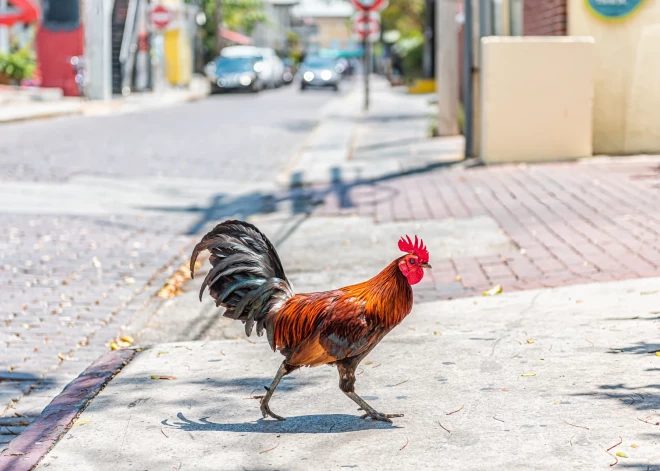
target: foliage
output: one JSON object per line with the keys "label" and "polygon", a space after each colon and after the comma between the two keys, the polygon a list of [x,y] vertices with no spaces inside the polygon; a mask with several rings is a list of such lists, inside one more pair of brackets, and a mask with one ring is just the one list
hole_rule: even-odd
{"label": "foliage", "polygon": [[404,74],[408,77],[420,76],[423,62],[425,18],[425,0],[390,0],[389,5],[381,14],[383,31],[396,30],[402,35],[394,46],[394,51],[402,58]]}
{"label": "foliage", "polygon": [[382,27],[383,31],[394,30],[398,30],[401,34],[403,38],[423,35],[424,24],[425,0],[389,0],[389,6],[381,12]]}
{"label": "foliage", "polygon": [[222,0],[222,4],[223,22],[229,29],[241,31],[249,35],[253,32],[257,24],[267,22],[267,17],[264,9],[263,0]]}
{"label": "foliage", "polygon": [[[263,0],[219,0],[221,3],[222,23],[223,27],[249,35],[251,35],[257,25],[267,21],[267,17],[264,8]],[[217,33],[217,27],[218,22],[216,17],[217,9],[217,0],[187,0],[187,3],[197,4],[208,19],[203,27],[202,39],[205,50],[212,56],[216,55]]]}
{"label": "foliage", "polygon": [[14,80],[21,80],[31,78],[35,71],[36,61],[34,54],[29,49],[25,48],[9,54],[0,54],[0,73]]}

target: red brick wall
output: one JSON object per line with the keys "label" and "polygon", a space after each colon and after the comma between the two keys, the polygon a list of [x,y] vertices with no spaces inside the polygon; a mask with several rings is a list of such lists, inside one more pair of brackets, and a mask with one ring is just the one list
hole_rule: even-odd
{"label": "red brick wall", "polygon": [[567,34],[567,0],[524,0],[523,27],[523,34],[534,36],[559,36]]}

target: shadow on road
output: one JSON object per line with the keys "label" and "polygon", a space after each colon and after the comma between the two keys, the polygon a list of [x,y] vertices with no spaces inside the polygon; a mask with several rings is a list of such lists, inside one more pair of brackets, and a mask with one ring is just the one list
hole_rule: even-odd
{"label": "shadow on road", "polygon": [[180,411],[177,415],[178,421],[171,422],[167,419],[160,422],[163,426],[178,430],[190,432],[196,431],[217,432],[303,434],[341,433],[375,429],[387,430],[401,428],[394,425],[382,422],[378,422],[367,419],[363,420],[356,415],[335,414],[321,415],[310,415],[287,417],[285,421],[280,421],[269,419],[260,419],[255,422],[239,423],[219,423],[210,421],[208,417],[192,420],[185,417]]}
{"label": "shadow on road", "polygon": [[330,168],[330,183],[326,185],[304,186],[304,176],[302,172],[293,173],[290,180],[289,189],[281,192],[252,192],[244,195],[236,196],[220,193],[214,196],[207,206],[172,207],[150,206],[139,208],[147,211],[197,213],[200,217],[186,230],[185,235],[196,235],[208,230],[209,226],[230,218],[246,219],[250,216],[268,214],[282,209],[283,205],[288,205],[288,212],[292,215],[310,215],[316,207],[324,204],[329,197],[334,196],[342,210],[357,208],[354,196],[356,188],[375,187],[381,199],[369,201],[368,204],[374,204],[394,199],[398,195],[398,191],[394,186],[381,185],[404,177],[428,173],[438,169],[456,165],[456,162],[437,162],[387,174],[374,178],[366,179],[359,177],[352,181],[345,181],[341,167]]}

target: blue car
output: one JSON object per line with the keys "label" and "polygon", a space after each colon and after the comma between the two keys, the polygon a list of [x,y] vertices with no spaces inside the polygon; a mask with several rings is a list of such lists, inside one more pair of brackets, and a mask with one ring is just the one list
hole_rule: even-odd
{"label": "blue car", "polygon": [[300,69],[301,83],[301,90],[305,90],[309,88],[329,88],[338,91],[341,78],[341,74],[337,72],[337,65],[335,59],[314,56],[308,57],[302,62]]}
{"label": "blue car", "polygon": [[264,84],[258,73],[259,59],[254,57],[219,57],[205,67],[205,73],[211,84],[212,92],[235,91],[240,91],[259,92],[264,88]]}

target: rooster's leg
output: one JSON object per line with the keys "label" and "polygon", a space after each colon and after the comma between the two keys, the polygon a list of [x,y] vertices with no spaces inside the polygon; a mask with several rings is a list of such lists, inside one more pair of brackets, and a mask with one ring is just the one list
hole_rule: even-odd
{"label": "rooster's leg", "polygon": [[355,376],[355,366],[351,363],[347,364],[337,363],[340,377],[340,389],[362,409],[366,413],[360,417],[362,419],[369,417],[375,420],[392,423],[391,418],[403,417],[403,414],[384,414],[377,411],[370,406],[370,405],[354,392]]}
{"label": "rooster's leg", "polygon": [[265,387],[266,391],[267,391],[261,401],[261,410],[264,418],[269,416],[280,421],[285,420],[284,418],[272,412],[269,407],[269,402],[277,387],[281,379],[286,375],[290,373],[296,369],[296,368],[289,365],[284,361],[278,370],[278,371],[270,386],[271,387]]}

